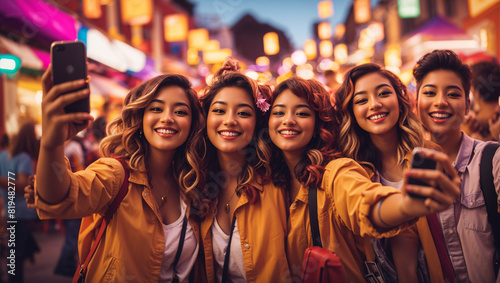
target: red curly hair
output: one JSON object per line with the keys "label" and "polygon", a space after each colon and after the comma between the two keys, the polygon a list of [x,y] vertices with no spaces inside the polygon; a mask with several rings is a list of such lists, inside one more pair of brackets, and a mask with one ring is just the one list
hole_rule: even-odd
{"label": "red curly hair", "polygon": [[[305,186],[320,186],[326,164],[333,159],[341,156],[340,152],[335,148],[336,134],[338,125],[331,102],[329,93],[321,83],[313,79],[308,80],[298,77],[293,77],[284,81],[277,86],[272,96],[271,104],[273,104],[277,97],[286,90],[290,90],[293,94],[306,100],[308,104],[315,113],[315,127],[313,137],[307,146],[307,150],[304,152],[294,170],[295,175],[301,184]],[[290,179],[290,173],[286,166],[283,166],[284,162],[283,156],[280,149],[273,145],[273,151],[271,160],[272,180],[275,185],[282,188],[286,188]]]}

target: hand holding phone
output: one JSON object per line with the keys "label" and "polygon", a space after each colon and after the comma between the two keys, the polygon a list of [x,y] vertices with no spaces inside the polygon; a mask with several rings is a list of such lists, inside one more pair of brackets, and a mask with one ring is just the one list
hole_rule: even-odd
{"label": "hand holding phone", "polygon": [[[434,170],[437,168],[437,164],[435,160],[428,158],[424,157],[421,153],[423,151],[429,151],[428,149],[416,147],[413,151],[413,153],[410,167],[414,169],[423,169]],[[412,185],[425,186],[429,186],[429,184],[415,178],[409,177],[407,183]],[[408,194],[413,197],[416,198],[425,198],[423,196],[409,192]]]}
{"label": "hand holding phone", "polygon": [[[87,62],[85,46],[83,42],[79,41],[60,41],[58,42],[54,42],[51,46],[52,78],[52,82],[53,86],[66,82],[78,80],[87,80]],[[66,113],[85,112],[90,113],[90,103],[89,96],[85,98],[67,105],[64,109]],[[88,84],[86,84],[82,87],[74,90],[72,92],[88,88]],[[69,92],[60,94],[63,95],[69,93]]]}

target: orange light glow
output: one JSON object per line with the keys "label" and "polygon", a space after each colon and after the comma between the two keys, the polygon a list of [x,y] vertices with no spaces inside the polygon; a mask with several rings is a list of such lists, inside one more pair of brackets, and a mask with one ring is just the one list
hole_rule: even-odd
{"label": "orange light glow", "polygon": [[330,57],[333,55],[333,46],[331,41],[327,40],[323,40],[322,42],[321,40],[319,47],[320,51],[320,55],[325,58]]}
{"label": "orange light glow", "polygon": [[333,16],[333,5],[331,1],[322,1],[318,3],[318,14],[320,19],[327,18]]}
{"label": "orange light glow", "polygon": [[187,16],[183,14],[177,14],[165,16],[164,21],[165,40],[168,42],[184,41],[187,39],[188,25]]}
{"label": "orange light glow", "polygon": [[279,41],[278,34],[274,32],[269,32],[264,35],[263,39],[264,47],[264,51],[266,55],[274,55],[278,53],[279,51]]}
{"label": "orange light glow", "polygon": [[150,22],[152,18],[153,5],[152,0],[121,0],[121,10],[122,22],[133,25],[142,25],[146,24]]}
{"label": "orange light glow", "polygon": [[209,39],[208,29],[201,28],[199,29],[194,29],[189,31],[188,34],[188,44],[189,48],[193,48],[199,50],[203,49],[204,46]]}

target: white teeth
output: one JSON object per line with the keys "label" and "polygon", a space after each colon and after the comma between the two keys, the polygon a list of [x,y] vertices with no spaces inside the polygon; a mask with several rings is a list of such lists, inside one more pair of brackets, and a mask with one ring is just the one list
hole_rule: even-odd
{"label": "white teeth", "polygon": [[387,116],[389,114],[387,113],[383,114],[380,114],[372,116],[367,119],[371,120],[375,120],[380,119]]}
{"label": "white teeth", "polygon": [[161,129],[157,129],[155,130],[159,133],[166,134],[176,134],[177,132],[173,130]]}
{"label": "white teeth", "polygon": [[297,131],[283,130],[285,131],[280,131],[281,134],[288,135],[297,135],[300,133]]}
{"label": "white teeth", "polygon": [[451,114],[443,113],[431,113],[430,116],[434,118],[440,119],[444,119],[448,118],[452,116]]}
{"label": "white teeth", "polygon": [[240,134],[236,132],[233,132],[224,131],[220,132],[220,135],[225,136],[239,136]]}

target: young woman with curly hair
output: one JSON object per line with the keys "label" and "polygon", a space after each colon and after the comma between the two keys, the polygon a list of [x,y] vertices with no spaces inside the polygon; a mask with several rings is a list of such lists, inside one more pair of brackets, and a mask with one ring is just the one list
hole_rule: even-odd
{"label": "young woman with curly hair", "polygon": [[[424,141],[423,129],[416,114],[412,112],[412,105],[410,96],[405,86],[397,76],[376,64],[368,63],[353,68],[346,73],[342,84],[336,94],[336,113],[340,126],[338,142],[342,145],[341,149],[344,156],[355,160],[359,163],[374,169],[373,181],[379,182],[383,185],[400,189],[403,184],[403,170],[409,168],[412,149],[428,144]],[[439,259],[426,218],[422,216],[415,226],[387,240],[372,240],[375,250],[381,249],[383,245],[387,253],[392,255],[389,268],[383,269],[387,280],[391,279],[400,282],[417,282],[421,281],[442,282],[443,276]],[[419,261],[419,252],[421,245],[427,259]],[[384,254],[383,249],[379,253]]]}
{"label": "young woman with curly hair", "polygon": [[[289,206],[287,252],[292,278],[296,280],[300,279],[302,260],[306,248],[313,245],[309,217],[309,191],[317,190],[318,223],[323,248],[333,251],[338,254],[343,265],[347,281],[360,282],[365,281],[363,261],[375,259],[369,237],[389,237],[395,235],[408,226],[410,221],[433,211],[447,208],[458,194],[458,185],[455,173],[444,155],[439,153],[426,153],[427,157],[437,160],[454,180],[449,179],[440,170],[409,170],[406,175],[421,179],[431,180],[443,190],[438,191],[431,187],[403,186],[403,195],[399,190],[372,182],[368,173],[361,165],[349,158],[343,158],[335,145],[338,143],[338,127],[328,93],[319,82],[294,77],[284,81],[274,91],[269,120],[269,135],[275,146],[271,165],[273,172],[273,181],[276,186],[287,189]],[[421,194],[428,198],[425,201],[409,197],[407,191]]]}
{"label": "young woman with curly hair", "polygon": [[[438,213],[438,218],[443,231],[447,249],[458,282],[494,282],[498,271],[494,264],[499,262],[495,250],[494,235],[488,219],[489,213],[486,207],[486,198],[483,194],[480,180],[482,163],[481,159],[486,147],[493,142],[484,142],[471,138],[459,129],[470,107],[469,93],[471,86],[471,71],[468,65],[464,64],[458,55],[450,50],[435,50],[423,56],[416,64],[413,70],[413,75],[417,83],[417,109],[423,125],[430,133],[433,141],[440,145],[444,153],[448,155],[461,180],[460,188],[461,192],[460,198],[456,198],[452,206],[446,210]],[[490,153],[492,172],[492,185],[496,192],[500,192],[500,148]],[[498,205],[498,198],[493,200]]]}
{"label": "young woman with curly hair", "polygon": [[265,126],[265,113],[268,109],[271,90],[268,86],[259,85],[252,79],[238,72],[239,68],[237,61],[228,58],[214,76],[214,80],[206,89],[201,99],[201,103],[207,123],[205,131],[207,147],[205,159],[205,168],[207,175],[205,189],[215,204],[201,225],[208,282],[281,282],[289,278],[289,271],[285,252],[286,222],[283,190],[276,188],[269,182],[270,168],[269,164],[270,150],[268,144],[262,137],[262,130]]}
{"label": "young woman with curly hair", "polygon": [[[200,216],[208,208],[198,207],[205,204],[196,188],[203,180],[199,153],[202,148],[202,135],[204,121],[196,94],[185,77],[178,75],[165,75],[154,78],[131,90],[125,99],[125,105],[121,113],[108,127],[109,136],[101,142],[101,150],[104,157],[93,163],[84,170],[74,173],[67,169],[68,165],[64,158],[63,143],[87,126],[88,121],[94,119],[87,113],[64,113],[64,105],[89,96],[88,88],[81,91],[73,91],[84,85],[84,81],[75,81],[52,86],[50,66],[43,77],[44,95],[42,105],[42,125],[43,133],[36,179],[35,204],[41,218],[83,218],[79,238],[80,262],[84,261],[105,214],[125,180],[125,170],[129,171],[128,192],[109,222],[107,229],[89,264],[85,278],[88,282],[111,281],[170,282],[176,277],[181,281],[187,281],[199,251],[199,229],[190,212],[190,205],[197,204],[196,210]],[[174,267],[173,262],[180,243],[181,230],[185,231],[184,241],[178,264]],[[123,159],[126,169],[115,158]],[[183,228],[187,220],[190,224]]]}

